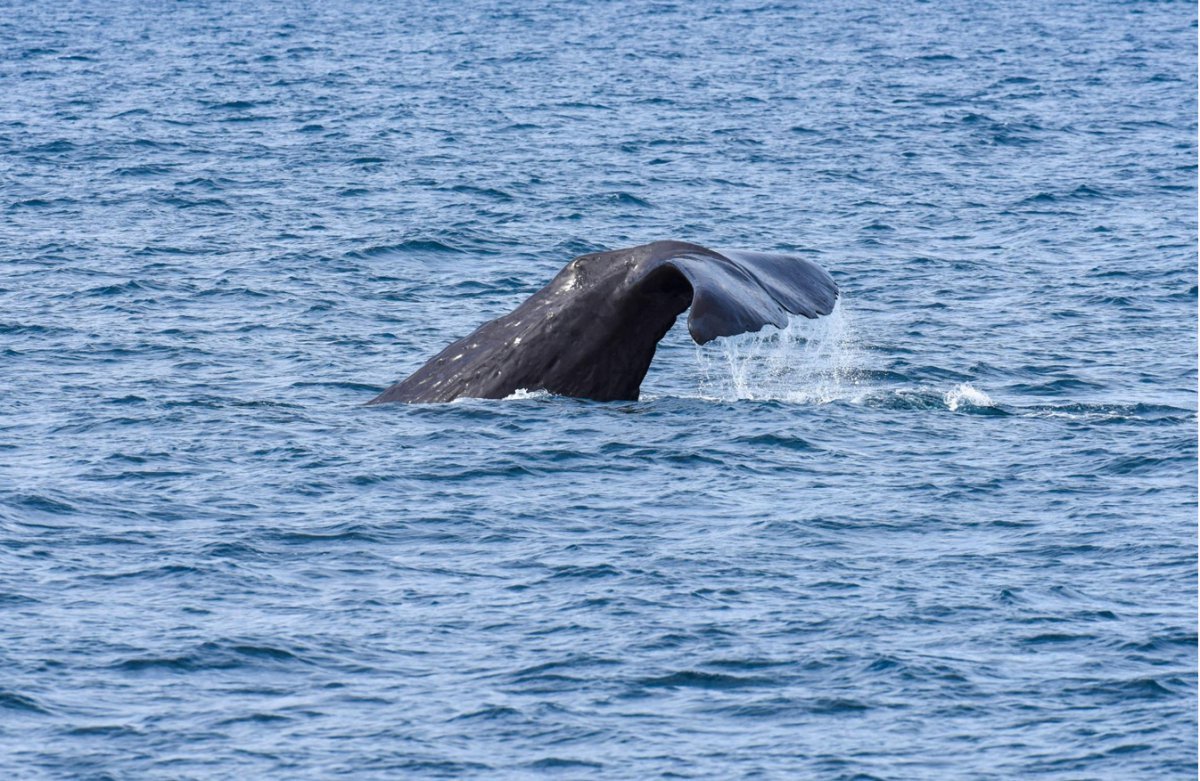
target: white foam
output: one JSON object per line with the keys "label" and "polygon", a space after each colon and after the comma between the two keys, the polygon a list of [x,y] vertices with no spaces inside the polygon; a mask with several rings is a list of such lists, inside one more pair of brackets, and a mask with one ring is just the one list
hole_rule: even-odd
{"label": "white foam", "polygon": [[970,407],[981,408],[994,406],[993,400],[983,391],[976,388],[968,383],[962,383],[944,394],[944,402],[950,411],[956,411],[963,407]]}
{"label": "white foam", "polygon": [[512,400],[524,400],[545,398],[551,395],[547,390],[537,390],[531,391],[524,388],[518,388],[512,393],[504,398],[505,401]]}

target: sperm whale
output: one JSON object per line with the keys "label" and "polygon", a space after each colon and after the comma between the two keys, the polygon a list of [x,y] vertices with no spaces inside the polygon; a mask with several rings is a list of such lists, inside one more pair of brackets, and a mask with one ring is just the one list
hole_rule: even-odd
{"label": "sperm whale", "polygon": [[545,286],[510,313],[482,325],[465,338],[455,341],[410,375],[373,399],[369,404],[447,402],[460,397],[505,398],[520,388],[601,401],[636,400],[659,342],[683,311],[690,309],[686,327],[696,343],[758,330],[767,325],[785,328],[790,314],[814,318],[831,313],[839,294],[837,284],[819,264],[795,255],[737,250],[714,250],[682,241],[659,241],[635,247],[585,255],[573,259]]}

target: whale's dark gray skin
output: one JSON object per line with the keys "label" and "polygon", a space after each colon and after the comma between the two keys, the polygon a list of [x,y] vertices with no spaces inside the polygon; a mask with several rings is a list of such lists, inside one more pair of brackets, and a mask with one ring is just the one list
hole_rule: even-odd
{"label": "whale's dark gray skin", "polygon": [[635,400],[658,343],[689,305],[688,330],[699,345],[716,338],[760,330],[766,324],[786,328],[789,313],[812,318],[831,313],[838,296],[838,286],[821,266],[797,256],[733,250],[716,251],[679,241],[661,241],[632,248],[585,255],[572,260],[551,282],[510,313],[485,324],[464,339],[457,340],[406,379],[390,387],[369,403],[405,402],[412,403],[447,402],[460,397],[505,398],[520,388],[600,401]]}

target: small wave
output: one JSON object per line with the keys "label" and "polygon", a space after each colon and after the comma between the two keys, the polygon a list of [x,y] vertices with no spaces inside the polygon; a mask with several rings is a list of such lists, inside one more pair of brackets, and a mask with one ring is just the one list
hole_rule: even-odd
{"label": "small wave", "polygon": [[380,537],[374,530],[363,526],[344,524],[327,530],[311,531],[276,531],[267,535],[271,540],[286,545],[309,546],[331,545],[357,541],[370,543],[379,541]]}
{"label": "small wave", "polygon": [[1079,186],[1068,192],[1048,192],[1044,191],[1025,198],[1017,205],[1032,205],[1084,200],[1107,200],[1113,198],[1112,194],[1085,184]]}
{"label": "small wave", "polygon": [[12,691],[0,690],[0,710],[12,710],[37,714],[50,714],[49,710],[33,698]]}
{"label": "small wave", "polygon": [[840,714],[859,713],[870,709],[869,705],[857,700],[838,698],[820,698],[810,703],[808,709],[811,713],[835,715]]}
{"label": "small wave", "polygon": [[721,690],[769,685],[773,682],[768,678],[753,676],[737,676],[728,674],[697,671],[683,671],[667,675],[644,679],[638,682],[645,688],[691,688]]}
{"label": "small wave", "polygon": [[650,208],[654,205],[646,200],[638,197],[630,193],[624,192],[616,192],[609,197],[619,204],[636,206],[642,208]]}
{"label": "small wave", "polygon": [[449,721],[480,720],[486,721],[510,718],[520,715],[520,711],[512,707],[496,705],[498,706],[487,706],[480,709],[457,715],[449,719]]}
{"label": "small wave", "polygon": [[291,721],[291,717],[280,714],[259,712],[245,715],[232,717],[217,722],[217,726],[231,726],[241,724],[274,724]]}
{"label": "small wave", "polygon": [[771,433],[737,438],[735,441],[753,445],[759,445],[801,451],[811,450],[815,449],[814,445],[804,439],[797,436],[789,436]]}
{"label": "small wave", "polygon": [[78,202],[72,198],[58,198],[47,200],[48,199],[33,198],[12,203],[8,208],[11,211],[23,209],[38,209],[56,205],[65,206],[71,205]]}
{"label": "small wave", "polygon": [[509,193],[503,190],[496,188],[478,187],[470,185],[464,185],[460,184],[449,188],[440,188],[453,192],[461,194],[478,196],[492,200],[506,202],[514,200],[513,196]]}
{"label": "small wave", "polygon": [[25,495],[17,497],[16,505],[25,509],[47,514],[54,516],[74,514],[78,512],[76,507],[64,501],[60,501],[43,495]]}
{"label": "small wave", "polygon": [[115,169],[111,172],[113,176],[128,178],[135,178],[159,176],[171,173],[174,169],[174,165],[150,164],[143,164],[134,166],[120,167]]}
{"label": "small wave", "polygon": [[206,107],[212,110],[243,111],[251,109],[261,105],[259,102],[239,100],[225,102],[209,103]]}
{"label": "small wave", "polygon": [[178,655],[151,655],[130,657],[113,663],[110,668],[127,673],[182,673],[199,671],[308,664],[307,660],[292,650],[268,645],[222,641],[203,642],[186,653]]}
{"label": "small wave", "polygon": [[75,144],[64,139],[54,141],[30,147],[27,151],[33,153],[59,153],[72,151],[76,148]]}
{"label": "small wave", "polygon": [[1059,418],[1067,420],[1106,421],[1116,422],[1131,421],[1171,424],[1183,422],[1194,417],[1193,411],[1168,405],[1139,403],[1130,404],[1068,403],[1055,405],[1036,405],[1024,408],[1021,413],[1033,417]]}
{"label": "small wave", "polygon": [[549,579],[573,579],[577,578],[588,579],[606,578],[621,575],[621,571],[608,564],[600,564],[588,566],[562,566],[554,568],[554,573]]}
{"label": "small wave", "polygon": [[199,248],[191,248],[160,245],[156,246],[146,246],[132,253],[135,256],[168,255],[192,255],[203,254],[206,250]]}
{"label": "small wave", "polygon": [[531,762],[528,766],[531,770],[542,771],[552,771],[576,769],[601,769],[605,766],[599,762],[592,760],[575,759],[558,757],[547,757]]}
{"label": "small wave", "polygon": [[434,239],[415,239],[392,244],[386,244],[371,246],[361,250],[357,250],[346,253],[347,258],[362,259],[411,253],[443,253],[458,254],[467,251],[451,244]]}
{"label": "small wave", "polygon": [[73,728],[66,734],[73,736],[91,737],[95,736],[107,738],[116,738],[130,736],[138,736],[144,734],[139,730],[129,725],[113,724],[98,724],[96,725],[86,725]]}

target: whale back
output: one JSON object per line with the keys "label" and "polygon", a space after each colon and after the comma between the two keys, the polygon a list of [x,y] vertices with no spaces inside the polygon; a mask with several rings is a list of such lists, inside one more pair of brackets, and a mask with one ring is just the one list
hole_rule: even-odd
{"label": "whale back", "polygon": [[715,338],[759,330],[767,324],[785,328],[790,314],[814,318],[832,311],[839,293],[836,284],[824,269],[809,260],[792,255],[730,250],[716,251],[685,242],[663,241],[626,249],[585,255],[570,261],[553,280],[510,313],[489,322],[444,349],[406,379],[395,384],[370,402],[446,402],[460,397],[503,398],[522,388],[602,401],[636,399],[659,342],[682,312],[691,307],[687,329],[699,345]]}

